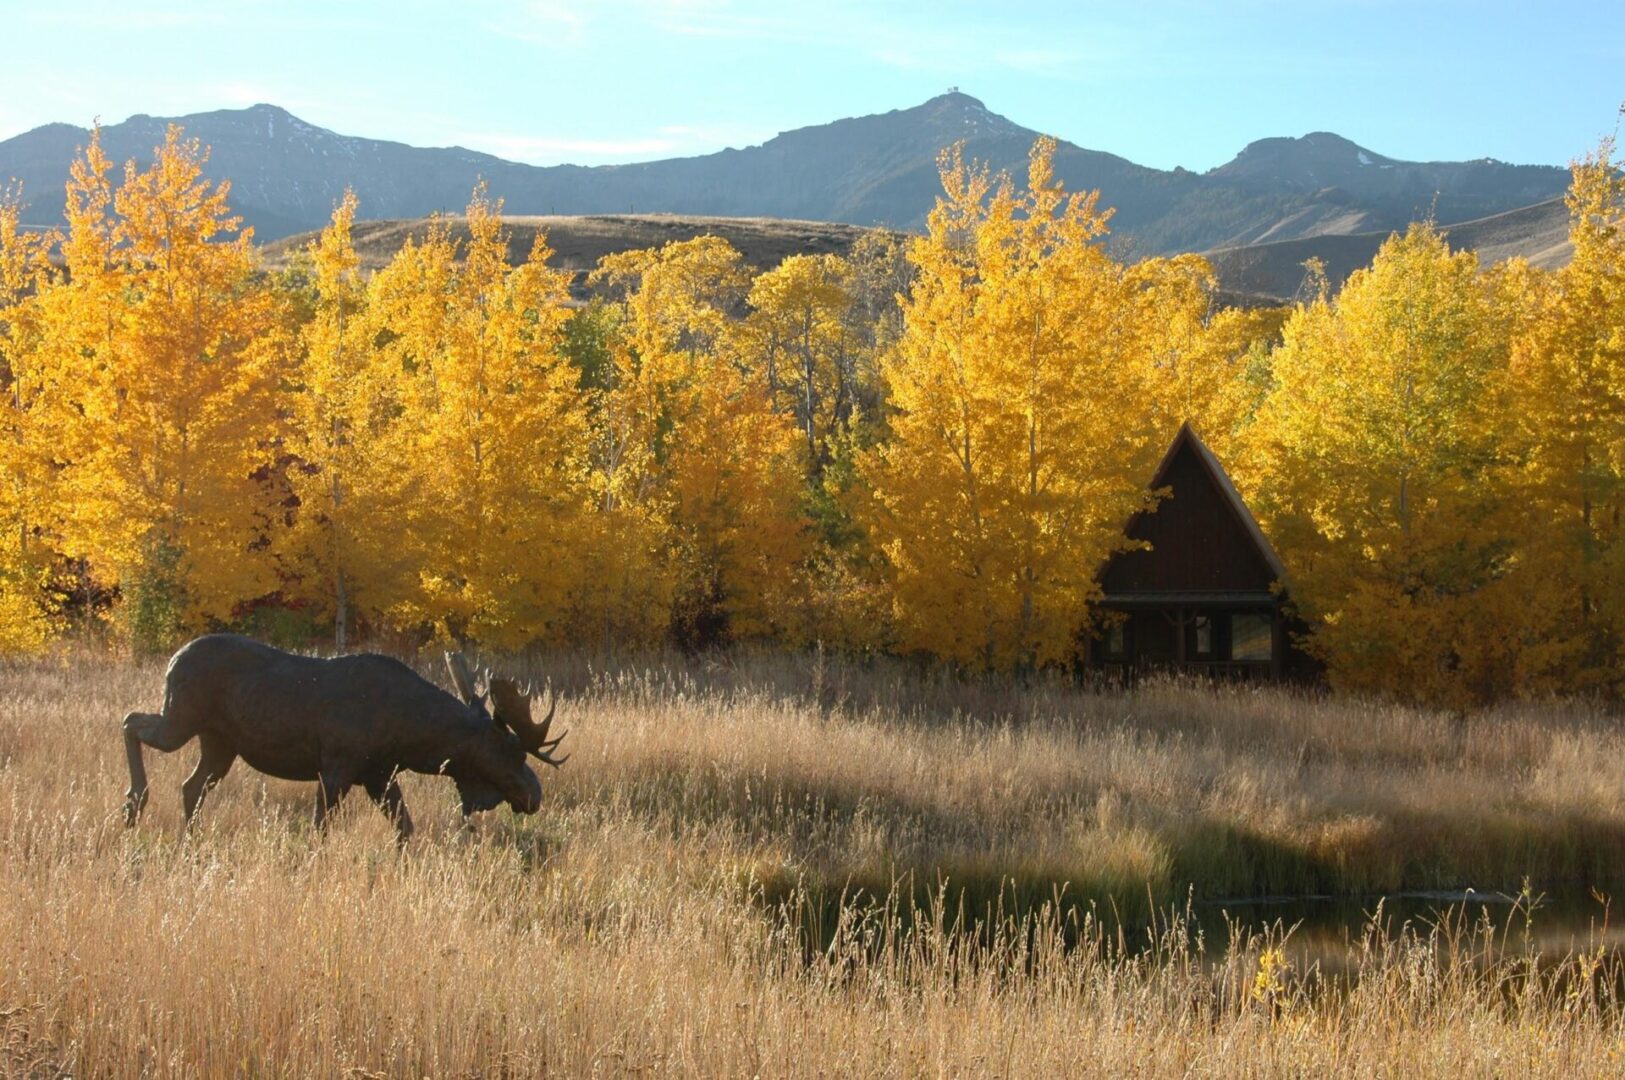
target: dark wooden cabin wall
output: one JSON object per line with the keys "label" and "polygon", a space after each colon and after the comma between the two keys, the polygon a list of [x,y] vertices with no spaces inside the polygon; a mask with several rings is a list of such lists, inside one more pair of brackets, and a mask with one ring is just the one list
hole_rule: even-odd
{"label": "dark wooden cabin wall", "polygon": [[1163,484],[1172,487],[1172,496],[1161,501],[1155,512],[1139,515],[1129,524],[1129,537],[1150,542],[1153,549],[1117,553],[1100,580],[1107,595],[1149,592],[1268,591],[1275,576],[1192,446],[1183,445],[1170,463]]}

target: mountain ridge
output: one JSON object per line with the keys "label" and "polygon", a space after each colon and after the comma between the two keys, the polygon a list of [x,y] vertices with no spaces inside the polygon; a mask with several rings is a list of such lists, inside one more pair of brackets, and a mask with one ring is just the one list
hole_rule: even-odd
{"label": "mountain ridge", "polygon": [[[346,186],[355,187],[366,219],[409,219],[462,209],[477,178],[516,215],[593,215],[650,213],[743,218],[766,217],[917,229],[940,190],[936,160],[944,148],[962,140],[966,156],[1022,178],[1035,131],[992,111],[970,94],[953,91],[906,108],[787,130],[758,145],[691,157],[612,165],[529,166],[463,147],[426,147],[338,134],[268,103],[170,118],[140,114],[102,129],[103,147],[114,161],[147,161],[172,119],[211,148],[210,176],[233,181],[232,206],[264,242],[321,227]],[[1100,189],[1102,205],[1114,207],[1112,245],[1123,256],[1229,249],[1267,243],[1390,231],[1426,215],[1445,226],[1500,214],[1550,199],[1567,188],[1567,169],[1496,162],[1407,162],[1389,158],[1331,132],[1253,140],[1228,162],[1204,172],[1152,169],[1112,153],[1058,140],[1055,173],[1072,190]],[[60,221],[61,192],[70,159],[89,137],[89,130],[55,122],[0,142],[0,178],[17,177],[24,184],[26,224]]]}

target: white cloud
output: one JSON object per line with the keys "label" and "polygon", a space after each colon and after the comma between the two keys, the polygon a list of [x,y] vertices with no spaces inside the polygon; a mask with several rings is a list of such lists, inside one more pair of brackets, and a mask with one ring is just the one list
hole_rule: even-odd
{"label": "white cloud", "polygon": [[510,39],[551,48],[577,47],[582,43],[591,20],[586,5],[568,0],[530,0],[501,20],[488,20],[481,24],[485,30]]}
{"label": "white cloud", "polygon": [[483,132],[471,132],[455,136],[454,140],[461,145],[511,160],[539,164],[550,164],[576,157],[637,159],[642,157],[672,153],[681,147],[681,141],[667,136],[638,136],[622,138],[578,138]]}
{"label": "white cloud", "polygon": [[140,31],[151,30],[166,30],[203,25],[224,25],[228,19],[225,11],[205,8],[179,11],[172,7],[156,7],[148,8],[95,4],[71,6],[32,6],[22,17],[27,21],[40,26],[94,27],[99,30]]}
{"label": "white cloud", "polygon": [[992,60],[1000,66],[1033,74],[1065,74],[1067,69],[1077,64],[1079,60],[1078,54],[1068,50],[1049,48],[1000,48],[992,51]]}
{"label": "white cloud", "polygon": [[621,0],[621,20],[641,22],[669,35],[814,46],[853,52],[888,66],[907,70],[967,74],[999,67],[1042,76],[1068,76],[1081,59],[1077,50],[1050,45],[1032,46],[1029,27],[1020,22],[995,18],[967,21],[951,28],[942,25],[924,4],[912,12],[907,4],[891,8],[843,0],[812,7],[769,4],[752,5],[723,0]]}
{"label": "white cloud", "polygon": [[588,16],[584,5],[566,0],[531,0],[526,6],[529,14],[535,20],[564,29],[574,31],[579,30],[587,24]]}

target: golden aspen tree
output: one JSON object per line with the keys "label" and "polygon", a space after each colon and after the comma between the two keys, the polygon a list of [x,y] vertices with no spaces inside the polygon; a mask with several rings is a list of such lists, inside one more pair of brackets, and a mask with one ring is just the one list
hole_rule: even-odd
{"label": "golden aspen tree", "polygon": [[283,344],[269,329],[279,324],[270,292],[257,281],[251,235],[227,209],[228,185],[203,178],[207,152],[172,124],[149,169],[127,164],[108,219],[107,167],[95,140],[70,181],[68,241],[64,249],[73,282],[55,316],[75,325],[64,332],[62,380],[78,394],[76,420],[64,434],[69,511],[63,528],[69,552],[86,558],[96,574],[119,586],[133,635],[144,645],[159,647],[185,627],[230,617],[238,604],[272,588],[269,560],[252,554],[265,540],[270,521],[268,487],[255,475],[269,464],[273,420],[272,371]]}
{"label": "golden aspen tree", "polygon": [[364,320],[359,332],[365,343],[363,398],[352,463],[360,472],[349,485],[349,503],[355,517],[378,523],[374,528],[359,527],[351,535],[367,549],[351,566],[355,585],[350,591],[358,616],[402,630],[420,630],[429,619],[423,593],[424,570],[438,565],[437,537],[419,526],[434,510],[425,500],[423,473],[434,466],[419,459],[419,440],[436,402],[432,395],[434,364],[447,353],[447,331],[456,271],[456,251],[447,221],[436,215],[421,240],[409,236],[388,263],[370,277],[362,305]]}
{"label": "golden aspen tree", "polygon": [[725,357],[705,357],[696,363],[693,380],[680,396],[664,471],[680,577],[676,605],[680,638],[696,643],[763,638],[795,641],[806,616],[798,574],[806,553],[807,531],[800,510],[802,477],[796,428],[773,407],[765,388]]}
{"label": "golden aspen tree", "polygon": [[348,189],[326,228],[308,249],[316,304],[311,319],[301,329],[301,357],[287,400],[288,433],[283,449],[296,460],[287,477],[299,508],[285,541],[292,592],[316,603],[333,618],[335,647],[342,652],[349,641],[354,613],[388,598],[355,598],[372,584],[372,570],[383,557],[381,549],[396,542],[390,521],[393,504],[380,496],[380,474],[396,467],[378,459],[370,427],[391,418],[374,418],[375,396],[365,289],[351,235],[359,200]]}
{"label": "golden aspen tree", "polygon": [[[82,533],[100,537],[96,564],[89,569],[100,585],[117,587],[120,579],[108,541],[115,536],[124,513],[114,490],[102,486],[93,468],[76,467],[100,452],[99,441],[111,420],[98,407],[108,399],[107,386],[117,368],[131,273],[118,251],[111,162],[102,149],[98,126],[81,154],[71,162],[65,202],[66,233],[59,248],[66,273],[62,281],[39,294],[42,328],[42,371],[60,390],[54,401],[44,404],[61,408],[55,419],[57,468],[54,501],[65,548],[83,561],[93,546],[78,539]],[[140,567],[139,550],[133,546],[116,552],[118,565]]]}
{"label": "golden aspen tree", "polygon": [[1143,260],[1126,271],[1134,313],[1131,320],[1140,330],[1139,362],[1146,366],[1147,404],[1159,435],[1170,439],[1182,423],[1190,423],[1222,460],[1231,461],[1237,432],[1248,423],[1258,404],[1258,380],[1248,366],[1259,361],[1254,345],[1267,346],[1286,318],[1280,309],[1248,310],[1217,306],[1215,294],[1217,283],[1211,266],[1198,255]]}
{"label": "golden aspen tree", "polygon": [[801,431],[805,468],[809,481],[815,484],[828,460],[830,437],[848,422],[855,406],[857,373],[854,368],[857,343],[846,315],[854,302],[845,285],[851,269],[839,255],[792,255],[775,268],[756,277],[747,296],[751,311],[741,326],[737,345],[763,380],[776,406],[794,417]]}
{"label": "golden aspen tree", "polygon": [[669,628],[676,584],[676,570],[671,561],[671,502],[663,487],[657,450],[666,416],[661,387],[622,340],[612,338],[591,399],[590,467],[589,488],[593,511],[584,524],[581,554],[584,561],[573,623],[573,640],[598,641],[605,649],[653,644]]}
{"label": "golden aspen tree", "polygon": [[[724,239],[707,235],[658,247],[605,255],[591,277],[592,282],[608,287],[624,304],[629,345],[650,363],[658,359],[681,359],[690,362],[717,352],[748,292],[751,277],[740,253]],[[684,379],[687,373],[675,369],[660,376],[673,381]]]}
{"label": "golden aspen tree", "polygon": [[709,236],[604,258],[594,278],[620,292],[626,310],[627,342],[637,369],[639,392],[660,411],[652,428],[661,494],[670,515],[667,524],[674,579],[672,610],[674,634],[685,644],[703,644],[786,633],[805,617],[796,583],[806,552],[806,531],[799,509],[802,486],[794,423],[776,411],[760,373],[747,373],[748,357],[740,355],[735,317],[751,282],[739,253],[723,240]]}
{"label": "golden aspen tree", "polygon": [[764,379],[779,411],[793,418],[800,430],[806,482],[804,505],[813,535],[804,579],[808,634],[816,640],[867,648],[880,642],[875,554],[853,516],[857,456],[883,435],[883,386],[877,359],[903,332],[898,298],[907,288],[912,273],[901,239],[876,229],[859,238],[848,259],[833,255],[793,256],[755,278],[748,299],[751,310],[733,340],[757,378]]}
{"label": "golden aspen tree", "polygon": [[1526,454],[1519,479],[1522,502],[1529,512],[1524,535],[1531,580],[1525,615],[1540,620],[1525,635],[1539,643],[1525,656],[1525,677],[1532,691],[1544,692],[1625,687],[1625,481],[1625,178],[1613,161],[1612,139],[1575,164],[1567,198],[1573,259],[1551,275],[1523,274],[1535,313],[1513,338],[1513,372],[1519,407],[1510,412]]}
{"label": "golden aspen tree", "polygon": [[0,654],[36,650],[47,642],[55,630],[48,580],[55,554],[47,531],[50,513],[47,507],[53,476],[54,425],[49,421],[47,405],[53,389],[42,363],[39,293],[52,285],[47,255],[58,238],[53,234],[20,230],[20,191],[0,191],[0,392],[5,400],[0,401]]}
{"label": "golden aspen tree", "polygon": [[860,236],[847,253],[844,260],[847,273],[844,285],[851,300],[848,310],[849,333],[860,340],[859,392],[860,404],[871,404],[883,389],[877,368],[873,367],[879,355],[900,339],[903,329],[901,298],[909,292],[914,276],[914,267],[908,256],[907,237],[881,229],[871,229]]}
{"label": "golden aspen tree", "polygon": [[816,640],[866,651],[882,647],[888,639],[890,599],[883,581],[883,559],[864,527],[860,511],[864,494],[857,467],[861,457],[886,437],[885,385],[879,361],[903,335],[901,300],[910,288],[915,271],[908,257],[905,236],[875,228],[859,237],[841,261],[845,340],[836,422],[822,443],[825,460],[808,493],[807,511],[813,528],[814,542],[807,569],[808,635]]}
{"label": "golden aspen tree", "polygon": [[765,384],[770,402],[799,428],[803,484],[802,503],[811,526],[804,594],[806,632],[818,640],[858,644],[839,613],[856,605],[851,562],[862,553],[852,549],[855,536],[844,496],[850,486],[850,457],[861,436],[853,430],[866,389],[861,384],[865,333],[854,318],[856,303],[851,289],[859,270],[841,256],[827,255],[794,255],[754,279],[748,298],[750,311],[732,340],[745,365]]}
{"label": "golden aspen tree", "polygon": [[551,252],[539,234],[526,263],[510,267],[500,202],[491,202],[482,183],[466,211],[470,240],[437,311],[432,294],[408,309],[413,321],[393,329],[416,349],[407,379],[404,422],[413,433],[411,459],[399,463],[414,483],[408,519],[425,551],[416,616],[445,634],[508,648],[560,636],[578,580],[579,531],[587,499],[587,408],[573,368],[558,350],[566,311],[568,274],[545,266]]}
{"label": "golden aspen tree", "polygon": [[918,276],[903,306],[904,332],[883,364],[892,406],[891,439],[863,460],[864,480],[873,493],[865,523],[889,560],[898,645],[980,668],[1028,667],[1065,661],[1075,650],[1101,559],[1122,543],[1122,522],[1147,500],[1143,486],[1160,447],[1145,396],[1148,384],[1140,352],[1145,331],[1133,301],[1134,281],[1100,247],[1108,215],[1098,210],[1098,193],[1067,195],[1053,176],[1054,140],[1042,139],[1032,149],[1026,192],[965,164],[956,150],[942,159],[944,193],[909,252]]}
{"label": "golden aspen tree", "polygon": [[1507,666],[1502,647],[1511,593],[1502,587],[1512,565],[1496,388],[1506,364],[1507,344],[1472,252],[1452,253],[1431,224],[1418,224],[1385,242],[1370,268],[1354,273],[1334,303],[1324,293],[1292,314],[1271,363],[1275,386],[1250,430],[1261,469],[1247,478],[1253,503],[1288,566],[1294,599],[1314,628],[1308,646],[1326,661],[1335,686],[1455,706],[1486,700],[1502,690]]}

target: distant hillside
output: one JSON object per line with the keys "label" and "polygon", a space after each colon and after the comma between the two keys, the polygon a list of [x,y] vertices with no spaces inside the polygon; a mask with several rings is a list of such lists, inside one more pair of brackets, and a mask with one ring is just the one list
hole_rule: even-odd
{"label": "distant hillside", "polygon": [[[1304,264],[1313,257],[1323,261],[1331,286],[1339,288],[1353,271],[1369,264],[1392,229],[1344,235],[1325,235],[1209,251],[1204,254],[1213,264],[1222,288],[1238,293],[1285,300],[1297,295],[1305,279]],[[1566,264],[1573,253],[1568,240],[1568,212],[1562,198],[1556,198],[1520,209],[1453,225],[1443,230],[1452,248],[1475,250],[1484,264],[1520,255],[1539,267],[1552,268]]]}
{"label": "distant hillside", "polygon": [[[510,258],[517,263],[527,257],[538,230],[544,230],[554,254],[550,264],[573,272],[576,297],[585,296],[584,278],[605,254],[717,234],[740,250],[747,264],[760,269],[775,266],[791,253],[846,253],[865,230],[855,226],[817,221],[652,214],[648,215],[520,216],[506,218]],[[1246,306],[1290,301],[1298,294],[1305,277],[1304,263],[1311,258],[1322,259],[1334,288],[1340,286],[1355,269],[1368,265],[1390,230],[1341,236],[1325,235],[1203,252],[1216,268],[1222,302]],[[1444,230],[1453,247],[1475,249],[1486,264],[1519,255],[1544,268],[1564,265],[1570,257],[1567,210],[1560,198],[1533,206],[1452,226]],[[409,235],[421,238],[429,223],[424,218],[357,222],[352,233],[363,267],[372,271],[386,264]],[[316,237],[314,231],[276,240],[263,248],[269,267],[284,267]],[[450,218],[453,237],[466,242],[468,234],[463,218]]]}
{"label": "distant hillside", "polygon": [[[574,291],[580,297],[584,278],[604,255],[716,234],[733,245],[751,266],[763,270],[777,265],[790,255],[802,253],[846,253],[866,230],[855,226],[824,222],[775,219],[647,215],[553,216],[505,216],[510,260],[517,263],[528,257],[538,230],[544,231],[554,254],[549,265],[571,271],[575,278]],[[356,222],[351,235],[363,267],[371,271],[385,265],[410,235],[420,239],[428,228],[426,219],[411,219]],[[314,233],[305,233],[273,242],[263,248],[267,264],[273,268],[285,267],[314,237]],[[455,240],[468,241],[467,220],[456,216],[448,221]]]}
{"label": "distant hillside", "polygon": [[[789,131],[755,147],[633,165],[534,167],[459,148],[429,149],[335,134],[269,105],[180,117],[188,132],[213,147],[212,174],[233,180],[232,203],[265,241],[320,227],[347,185],[357,189],[363,218],[410,219],[463,208],[476,178],[483,177],[513,215],[632,215],[659,212],[693,216],[767,217],[918,229],[938,193],[937,156],[943,148],[963,139],[967,155],[1021,175],[1035,132],[994,113],[969,95],[951,92],[910,108]],[[1122,254],[1152,254],[1395,229],[1430,211],[1443,225],[1466,221],[1551,199],[1567,187],[1566,169],[1489,162],[1409,163],[1389,159],[1331,134],[1253,142],[1232,161],[1205,174],[1147,168],[1106,152],[1060,143],[1056,171],[1070,189],[1101,189],[1103,204],[1114,207],[1113,242]],[[20,178],[31,201],[25,220],[38,225],[58,221],[68,163],[89,135],[82,129],[55,123],[0,142],[0,177]],[[145,159],[163,136],[166,118],[139,116],[103,129],[104,145],[114,160]]]}

